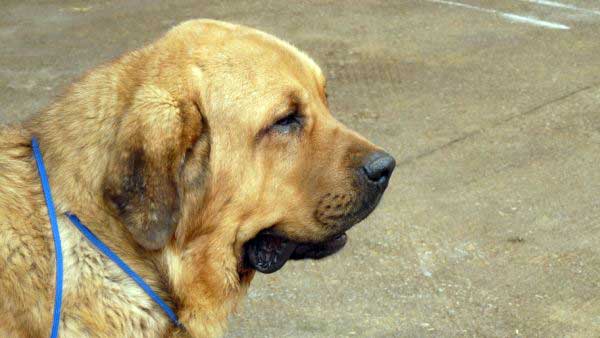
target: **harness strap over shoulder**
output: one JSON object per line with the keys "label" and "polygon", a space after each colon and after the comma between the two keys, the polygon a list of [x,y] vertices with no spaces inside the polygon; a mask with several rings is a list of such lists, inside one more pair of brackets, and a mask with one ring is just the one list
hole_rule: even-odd
{"label": "harness strap over shoulder", "polygon": [[63,260],[61,240],[58,225],[55,209],[47,174],[43,161],[42,154],[40,150],[38,141],[34,138],[33,138],[31,143],[34,156],[40,178],[46,204],[48,215],[51,225],[53,236],[55,250],[56,264],[56,274],[55,291],[53,315],[51,334],[51,338],[57,338],[59,328],[62,303],[63,279]]}
{"label": "harness strap over shoulder", "polygon": [[[41,151],[37,140],[33,138],[31,144],[41,182],[52,230],[56,255],[56,283],[51,338],[57,338],[59,329],[62,303],[63,283],[63,262],[62,247],[54,203],[52,197],[51,190]],[[175,326],[182,327],[175,313],[152,289],[148,284],[107,246],[98,238],[74,215],[70,213],[65,214],[76,227],[89,241],[93,245],[127,274],[154,302],[158,304]]]}

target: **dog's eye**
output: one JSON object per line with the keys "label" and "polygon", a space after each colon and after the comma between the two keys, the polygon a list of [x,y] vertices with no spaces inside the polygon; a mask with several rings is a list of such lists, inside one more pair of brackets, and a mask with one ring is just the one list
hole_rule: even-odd
{"label": "dog's eye", "polygon": [[295,108],[291,113],[282,118],[278,120],[269,128],[273,131],[284,134],[287,134],[295,132],[301,129],[303,121],[303,118]]}

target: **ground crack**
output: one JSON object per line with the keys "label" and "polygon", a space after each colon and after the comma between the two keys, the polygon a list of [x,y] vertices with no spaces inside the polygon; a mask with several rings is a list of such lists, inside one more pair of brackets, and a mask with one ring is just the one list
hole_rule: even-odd
{"label": "ground crack", "polygon": [[585,91],[599,87],[600,87],[600,82],[598,82],[573,91],[559,97],[542,103],[523,112],[508,117],[498,122],[491,125],[491,126],[482,128],[476,131],[470,132],[449,141],[439,146],[403,160],[399,162],[398,166],[404,166],[423,158],[428,157],[439,151],[449,148],[454,145],[462,142],[474,136],[482,133],[488,130],[496,128],[518,118],[528,116],[537,112],[548,106],[565,100],[573,96]]}

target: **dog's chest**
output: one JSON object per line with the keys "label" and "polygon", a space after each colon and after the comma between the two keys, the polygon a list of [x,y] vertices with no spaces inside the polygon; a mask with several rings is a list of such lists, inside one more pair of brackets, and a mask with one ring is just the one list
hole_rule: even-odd
{"label": "dog's chest", "polygon": [[64,259],[64,283],[63,312],[61,318],[61,333],[66,337],[156,337],[163,336],[167,329],[169,324],[168,320],[159,307],[144,293],[142,289],[113,262],[106,257],[88,242],[79,231],[63,219],[60,225]]}

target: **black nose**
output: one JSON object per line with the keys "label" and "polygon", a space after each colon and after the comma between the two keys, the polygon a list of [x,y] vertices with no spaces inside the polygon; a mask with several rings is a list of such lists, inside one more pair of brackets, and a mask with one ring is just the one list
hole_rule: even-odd
{"label": "black nose", "polygon": [[363,169],[368,179],[373,182],[380,184],[387,184],[392,173],[395,167],[396,163],[394,158],[388,154],[384,152],[378,152],[372,154],[368,156],[363,167]]}

